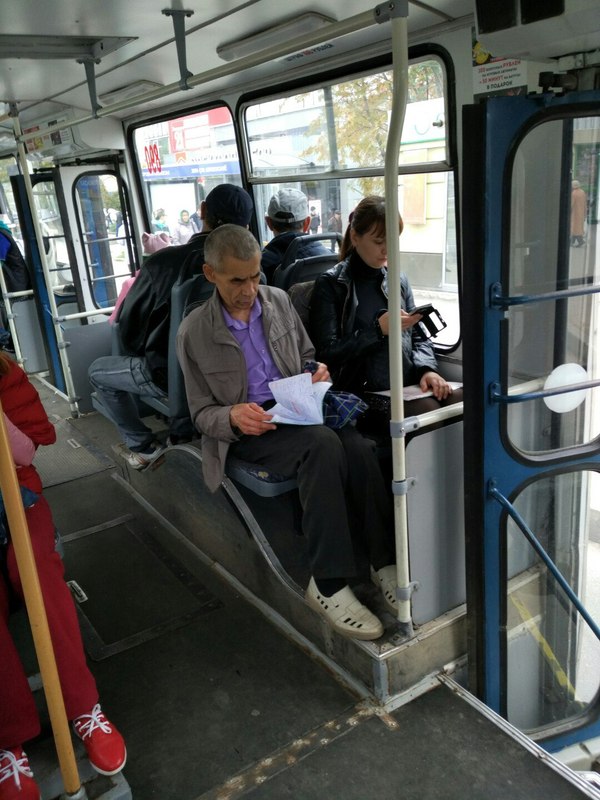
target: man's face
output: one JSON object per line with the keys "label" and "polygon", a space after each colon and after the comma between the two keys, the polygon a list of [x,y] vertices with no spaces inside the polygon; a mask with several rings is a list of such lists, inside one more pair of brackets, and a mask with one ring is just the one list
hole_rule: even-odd
{"label": "man's face", "polygon": [[223,258],[221,268],[218,272],[208,264],[204,264],[204,273],[206,278],[215,285],[225,308],[234,318],[247,319],[257,295],[260,278],[260,253],[246,262],[229,255]]}

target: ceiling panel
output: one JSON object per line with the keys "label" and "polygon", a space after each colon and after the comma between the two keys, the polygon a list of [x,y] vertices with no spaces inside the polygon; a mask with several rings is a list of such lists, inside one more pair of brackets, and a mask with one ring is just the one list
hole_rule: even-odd
{"label": "ceiling panel", "polygon": [[[2,33],[10,35],[47,35],[113,37],[132,37],[131,41],[105,55],[94,68],[98,95],[140,79],[146,79],[162,84],[171,84],[180,80],[172,19],[162,13],[168,2],[160,0],[20,0],[16,3],[4,4],[2,15]],[[372,11],[375,6],[368,0],[317,0],[313,2],[295,2],[293,16],[279,0],[220,0],[217,4],[193,0],[183,6],[194,13],[184,18],[188,69],[196,75],[225,65],[215,51],[220,44],[253,33],[308,10],[316,11],[339,20]],[[84,66],[71,58],[55,61],[26,58],[3,58],[0,51],[0,101],[16,102],[24,120],[38,118],[51,109],[66,105],[86,110],[90,109]],[[410,4],[409,30],[416,31],[440,23],[448,16],[459,17],[470,13],[473,0],[434,0],[430,3]],[[386,37],[389,26],[378,25],[364,31],[365,42],[369,43]],[[280,72],[291,67],[284,62],[269,68]],[[256,70],[256,76],[264,76],[268,68]],[[189,97],[200,93],[195,89]]]}

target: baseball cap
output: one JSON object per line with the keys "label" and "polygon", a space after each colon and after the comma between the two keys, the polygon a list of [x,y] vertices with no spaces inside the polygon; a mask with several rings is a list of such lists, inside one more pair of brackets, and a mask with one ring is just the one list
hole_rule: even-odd
{"label": "baseball cap", "polygon": [[267,216],[273,220],[286,223],[304,221],[308,215],[308,201],[306,195],[302,192],[296,189],[290,188],[284,188],[279,190],[276,194],[272,196],[268,207]]}
{"label": "baseball cap", "polygon": [[248,225],[252,216],[253,204],[251,197],[243,188],[233,184],[219,184],[205,197],[206,209],[209,217],[214,220],[217,225],[226,224],[236,224],[244,227]]}

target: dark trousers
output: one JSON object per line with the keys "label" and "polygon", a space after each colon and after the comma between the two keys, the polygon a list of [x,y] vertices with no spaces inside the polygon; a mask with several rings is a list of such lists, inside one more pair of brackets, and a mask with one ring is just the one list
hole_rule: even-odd
{"label": "dark trousers", "polygon": [[230,453],[240,459],[263,466],[284,476],[297,477],[300,501],[303,511],[302,528],[307,540],[312,573],[316,580],[330,578],[351,578],[357,574],[353,537],[364,547],[372,565],[377,569],[395,562],[393,540],[393,509],[391,495],[385,485],[372,441],[366,439],[351,425],[336,431],[324,426],[280,426],[260,436],[245,436],[230,447]]}

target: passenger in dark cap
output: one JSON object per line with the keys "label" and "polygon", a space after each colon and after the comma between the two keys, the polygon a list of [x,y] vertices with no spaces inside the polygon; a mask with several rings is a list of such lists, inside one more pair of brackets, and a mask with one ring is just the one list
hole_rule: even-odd
{"label": "passenger in dark cap", "polygon": [[[248,228],[253,210],[252,198],[243,188],[232,184],[221,184],[214,188],[200,205],[203,231],[192,236],[187,244],[164,248],[147,259],[121,307],[118,318],[120,337],[126,356],[107,356],[96,359],[89,368],[90,383],[128,448],[121,453],[132,469],[143,469],[157,459],[165,449],[154,438],[153,433],[141,419],[135,395],[148,394],[163,398],[167,395],[168,355],[171,289],[175,284],[198,274],[203,282],[204,244],[209,232],[226,223]],[[191,439],[193,431],[191,420],[187,416],[169,420],[169,444]]]}

